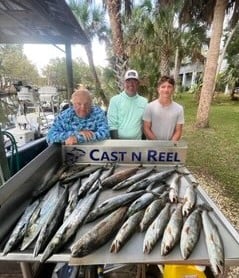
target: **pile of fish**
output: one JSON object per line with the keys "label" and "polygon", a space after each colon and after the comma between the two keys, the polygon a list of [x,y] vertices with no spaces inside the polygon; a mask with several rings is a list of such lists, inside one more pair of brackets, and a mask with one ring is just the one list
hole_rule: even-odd
{"label": "pile of fish", "polygon": [[[211,208],[197,201],[196,183],[187,183],[187,187],[182,191],[180,187],[182,183],[181,180],[190,173],[185,173],[177,166],[161,171],[152,166],[144,167],[140,165],[124,169],[115,164],[111,165],[75,165],[71,167],[63,165],[49,180],[34,191],[31,201],[16,224],[3,249],[3,256],[14,251],[20,252],[27,249],[33,250],[33,256],[40,256],[40,261],[44,262],[52,255],[70,246],[71,256],[83,257],[111,240],[110,252],[115,253],[119,252],[131,237],[138,232],[144,233],[144,239],[142,249],[142,253],[149,254],[161,239],[160,256],[167,256],[176,245],[180,246],[181,255],[184,260],[188,259],[193,251],[199,239],[200,233],[203,228],[210,264],[215,275],[222,274],[224,270],[224,254],[223,243],[215,224],[210,216]],[[75,235],[84,224],[96,221],[92,228],[79,237]],[[99,203],[99,196],[104,189],[112,191],[112,197]]]}

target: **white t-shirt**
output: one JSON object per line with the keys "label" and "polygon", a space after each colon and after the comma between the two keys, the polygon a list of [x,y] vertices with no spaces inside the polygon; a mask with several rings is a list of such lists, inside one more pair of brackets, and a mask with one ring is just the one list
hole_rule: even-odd
{"label": "white t-shirt", "polygon": [[158,99],[147,104],[143,117],[143,121],[151,122],[152,126],[151,127],[152,132],[154,133],[158,140],[171,140],[173,134],[176,126],[178,124],[184,124],[184,111],[183,107],[179,104],[173,101],[170,105],[166,106],[162,106],[158,100]]}

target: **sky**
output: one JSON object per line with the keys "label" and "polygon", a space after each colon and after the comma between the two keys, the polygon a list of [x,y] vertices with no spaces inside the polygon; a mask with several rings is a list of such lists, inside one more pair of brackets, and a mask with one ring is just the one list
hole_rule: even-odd
{"label": "sky", "polygon": [[[36,65],[40,72],[43,67],[47,65],[50,60],[50,59],[59,58],[65,57],[65,54],[54,46],[49,44],[24,44],[24,53],[33,64]],[[95,65],[99,65],[104,67],[108,65],[107,64],[105,49],[104,44],[100,44],[99,42],[95,41],[93,43],[93,56],[95,64]],[[82,58],[84,62],[88,63],[84,48],[80,45],[72,45],[72,59],[74,59],[78,57]],[[59,45],[57,46],[64,50],[64,45]]]}

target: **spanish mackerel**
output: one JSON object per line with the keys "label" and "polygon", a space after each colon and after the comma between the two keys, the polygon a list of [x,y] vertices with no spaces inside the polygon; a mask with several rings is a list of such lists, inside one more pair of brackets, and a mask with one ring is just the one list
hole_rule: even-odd
{"label": "spanish mackerel", "polygon": [[27,226],[30,219],[32,215],[38,206],[39,204],[39,200],[37,200],[34,202],[26,208],[23,214],[17,223],[10,236],[5,246],[3,251],[3,255],[5,255],[13,249],[22,239],[27,229]]}
{"label": "spanish mackerel", "polygon": [[158,182],[162,181],[171,175],[176,171],[176,168],[175,168],[168,170],[164,170],[164,171],[153,174],[152,174],[149,176],[140,181],[139,181],[132,185],[127,189],[127,192],[131,192],[136,190],[140,190],[144,189],[148,186],[154,182]]}
{"label": "spanish mackerel", "polygon": [[23,240],[20,250],[22,251],[26,249],[36,238],[39,234],[42,227],[47,220],[49,216],[54,208],[58,200],[58,196],[60,189],[59,181],[55,186],[51,188],[43,198],[40,203],[38,207],[38,212],[33,214],[30,220],[25,234]]}
{"label": "spanish mackerel", "polygon": [[68,203],[64,213],[64,216],[63,221],[66,220],[71,213],[73,211],[77,204],[79,199],[78,196],[78,191],[81,185],[81,178],[78,178],[69,189],[68,199]]}
{"label": "spanish mackerel", "polygon": [[96,200],[99,194],[100,190],[98,190],[86,196],[82,199],[80,199],[76,207],[71,214],[66,220],[60,227],[55,234],[49,243],[44,251],[42,256],[40,260],[42,262],[46,261],[52,254],[53,252],[57,252],[76,232],[83,223],[85,219],[86,216],[89,212]]}
{"label": "spanish mackerel", "polygon": [[68,194],[68,189],[66,188],[60,193],[59,194],[59,198],[47,220],[43,225],[40,232],[38,237],[34,248],[33,255],[34,257],[38,255],[38,254],[46,245],[49,239],[57,229],[57,224],[58,226],[61,220],[62,222],[62,217],[66,206]]}
{"label": "spanish mackerel", "polygon": [[[166,187],[167,186],[163,185],[159,187],[152,190],[153,191],[147,192],[145,193],[134,201],[129,207],[127,214],[127,216],[129,216],[140,210],[144,209],[146,207],[155,199],[157,194],[161,193],[163,189],[166,188]],[[159,197],[167,199],[168,192],[166,191],[163,196],[161,195],[157,196]],[[162,186],[163,188],[162,190]]]}
{"label": "spanish mackerel", "polygon": [[177,173],[174,173],[171,181],[169,187],[169,200],[173,203],[177,203],[178,201],[179,193],[179,189],[180,183],[182,176],[182,174],[180,174],[176,172]]}
{"label": "spanish mackerel", "polygon": [[81,185],[78,191],[78,197],[80,197],[85,194],[86,194],[86,193],[94,183],[100,176],[103,169],[103,167],[102,167],[100,168],[99,168],[95,171],[89,175],[90,176],[83,180],[82,179]]}
{"label": "spanish mackerel", "polygon": [[168,254],[173,248],[180,238],[181,230],[183,222],[182,211],[182,204],[178,203],[176,208],[172,214],[168,223],[164,231],[164,232],[161,244],[161,255],[163,256]]}
{"label": "spanish mackerel", "polygon": [[112,166],[107,169],[105,168],[104,167],[103,172],[100,176],[99,179],[95,181],[91,188],[90,187],[89,193],[93,192],[98,189],[99,186],[101,186],[101,184],[103,181],[114,173],[116,166],[115,162]]}
{"label": "spanish mackerel", "polygon": [[63,180],[62,179],[62,183],[68,183],[81,177],[82,178],[88,176],[92,173],[98,169],[102,167],[103,166],[94,166],[96,165],[92,166],[91,165],[78,172],[70,176],[69,176]]}
{"label": "spanish mackerel", "polygon": [[89,254],[106,243],[107,243],[110,238],[112,238],[119,229],[123,222],[128,208],[126,207],[120,207],[115,211],[113,212],[102,220],[90,230],[78,239],[71,247],[71,256],[76,257],[76,256],[80,257],[85,256]]}
{"label": "spanish mackerel", "polygon": [[150,175],[154,170],[155,172],[155,167],[151,167],[146,169],[141,172],[137,173],[136,174],[121,182],[115,185],[112,189],[113,190],[118,190],[122,189],[126,187],[128,187],[137,182],[145,178]]}
{"label": "spanish mackerel", "polygon": [[110,248],[110,252],[115,253],[119,252],[120,250],[130,237],[136,232],[139,227],[139,224],[143,216],[144,212],[144,210],[142,210],[137,212],[128,218],[127,220],[121,227],[113,241]]}
{"label": "spanish mackerel", "polygon": [[136,166],[138,167],[133,167],[121,170],[120,170],[112,175],[108,177],[102,181],[101,186],[104,188],[111,188],[122,181],[125,180],[136,173],[142,166]]}
{"label": "spanish mackerel", "polygon": [[143,252],[149,254],[152,250],[155,245],[161,237],[168,222],[170,217],[170,211],[171,205],[170,203],[166,203],[165,207],[163,208],[159,214],[154,220],[148,228],[145,234],[143,246]]}
{"label": "spanish mackerel", "polygon": [[189,257],[197,243],[199,239],[201,228],[201,211],[202,211],[200,207],[198,207],[188,216],[183,225],[181,233],[180,244],[180,248],[183,259],[187,259]]}
{"label": "spanish mackerel", "polygon": [[211,268],[215,276],[219,275],[224,273],[225,262],[224,261],[224,248],[222,240],[219,232],[217,227],[214,223],[209,215],[207,210],[203,210],[202,213],[202,220],[203,228],[205,236],[206,243],[209,259],[211,266]]}
{"label": "spanish mackerel", "polygon": [[115,196],[106,200],[100,204],[94,209],[90,212],[85,221],[86,223],[91,222],[103,215],[107,213],[111,212],[116,209],[122,206],[124,206],[130,203],[140,196],[145,192],[143,191],[137,191],[129,193],[124,193],[120,195]]}

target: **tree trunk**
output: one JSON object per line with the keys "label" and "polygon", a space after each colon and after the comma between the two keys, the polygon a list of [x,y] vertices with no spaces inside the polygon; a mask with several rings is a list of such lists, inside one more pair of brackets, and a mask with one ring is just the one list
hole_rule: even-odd
{"label": "tree trunk", "polygon": [[160,70],[161,76],[166,75],[168,76],[170,73],[170,65],[169,67],[170,63],[169,60],[170,60],[168,55],[167,53],[168,51],[162,47],[160,55]]}
{"label": "tree trunk", "polygon": [[121,23],[121,16],[120,12],[121,6],[121,0],[107,0],[107,8],[110,21],[111,30],[112,30],[113,52],[115,56],[115,71],[117,80],[117,84],[120,90],[123,88],[123,76],[127,67],[127,60],[126,56],[124,52],[124,48],[123,35]]}
{"label": "tree trunk", "polygon": [[214,13],[212,25],[212,35],[210,40],[209,49],[207,55],[207,59],[203,79],[203,83],[197,114],[196,123],[196,127],[200,128],[204,128],[209,127],[209,114],[214,88],[216,76],[218,60],[220,48],[220,44],[223,28],[223,23],[225,15],[225,11],[228,0],[217,0],[214,10]]}
{"label": "tree trunk", "polygon": [[103,89],[101,88],[101,84],[98,77],[94,63],[93,59],[93,55],[92,51],[91,44],[87,44],[83,47],[85,47],[86,53],[87,55],[90,68],[95,82],[95,87],[96,91],[99,95],[103,101],[108,108],[109,102],[107,98],[104,93]]}

